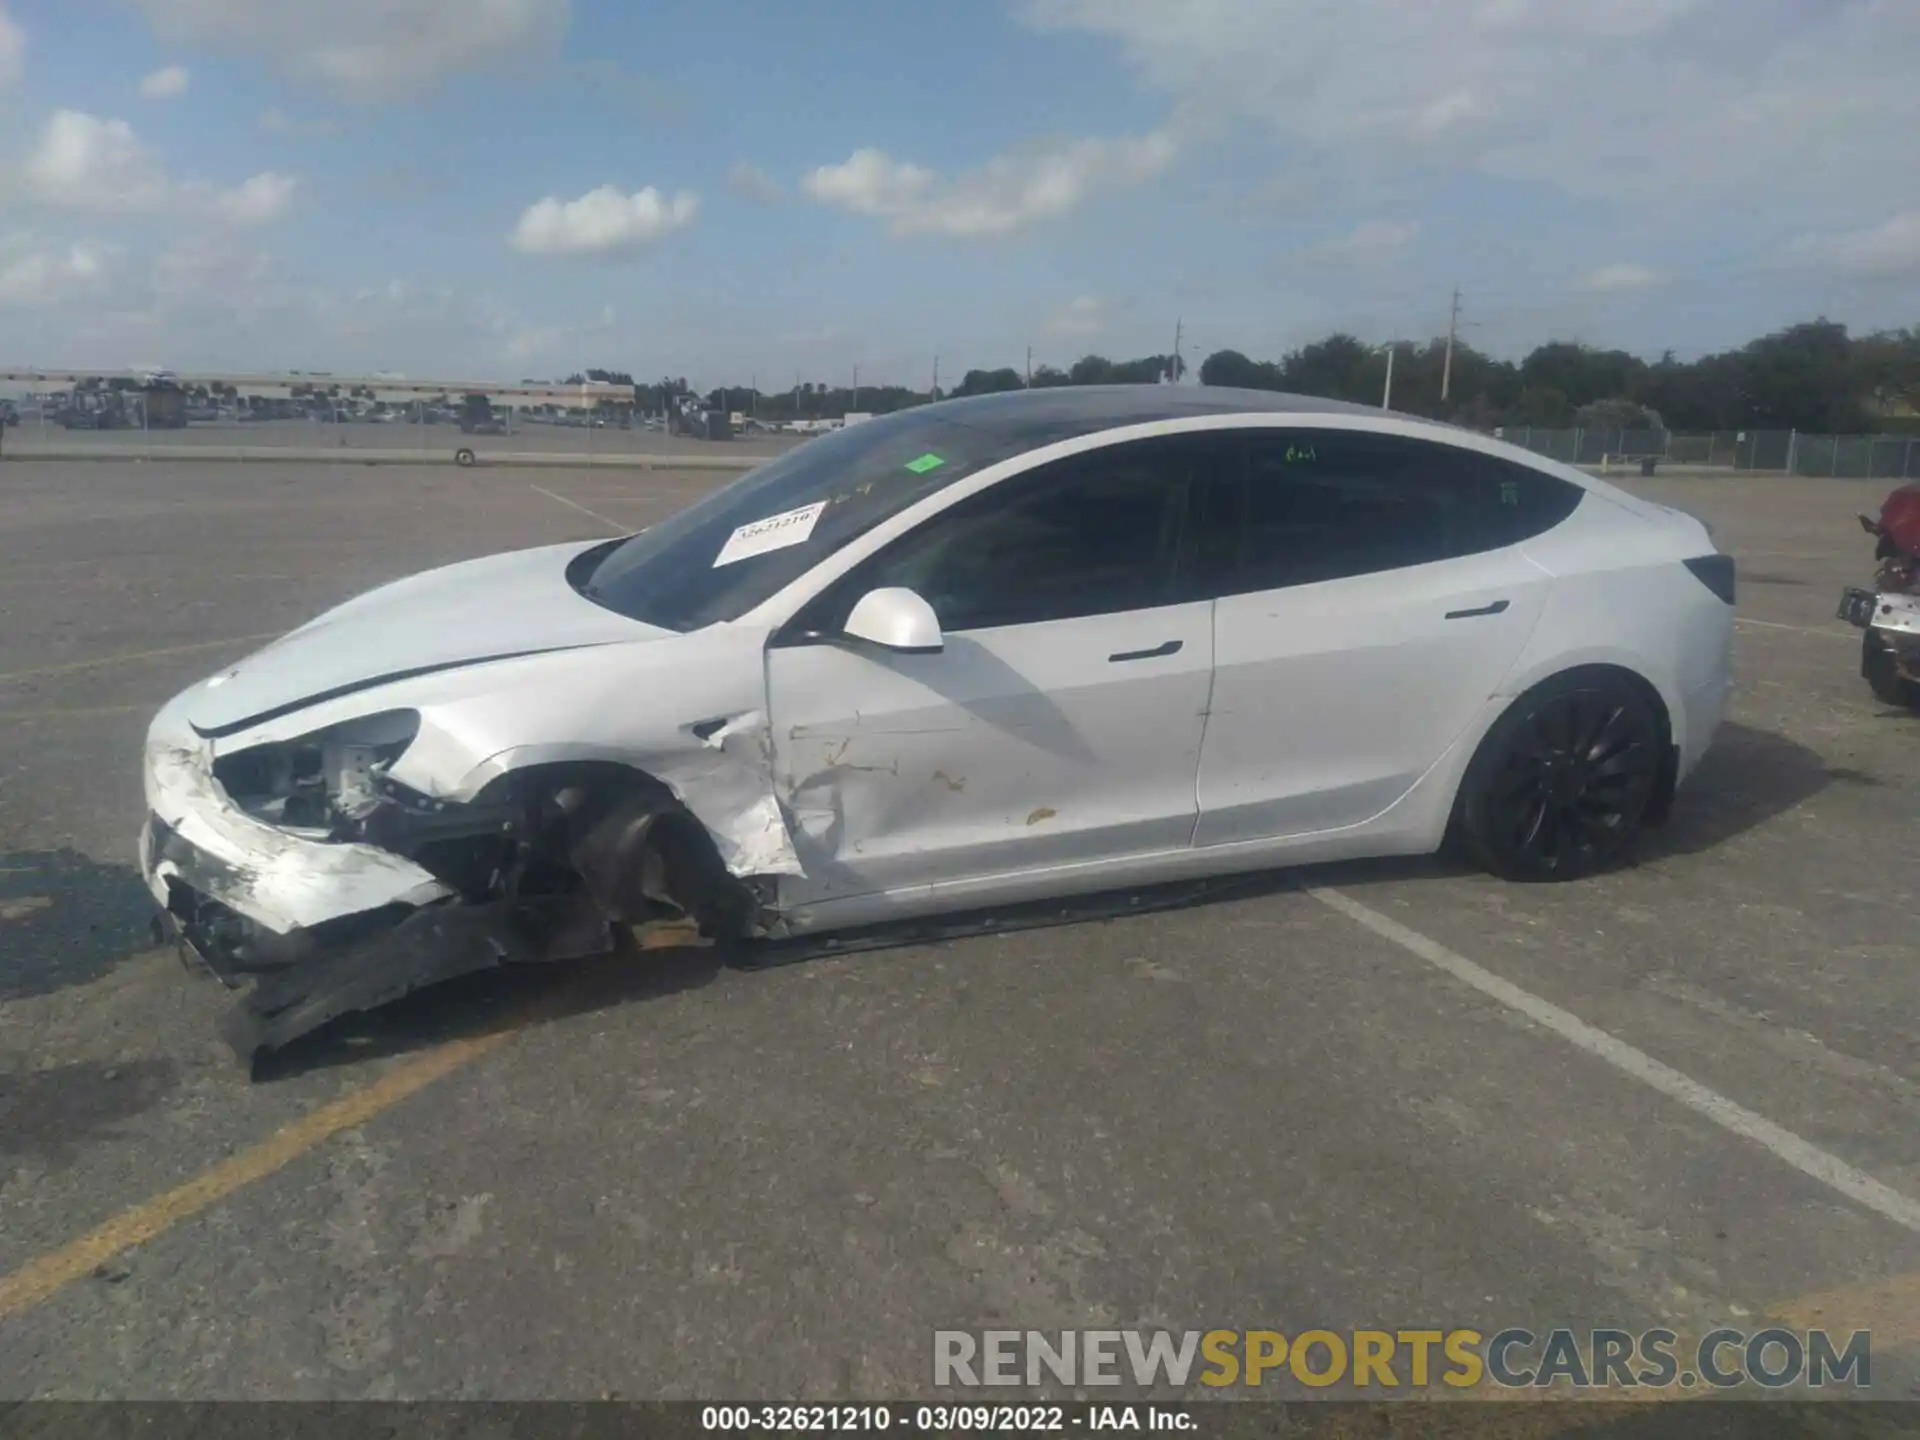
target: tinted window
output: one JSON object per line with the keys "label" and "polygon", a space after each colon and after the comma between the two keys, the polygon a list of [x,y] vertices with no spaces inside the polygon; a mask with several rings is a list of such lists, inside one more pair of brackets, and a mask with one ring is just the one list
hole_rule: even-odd
{"label": "tinted window", "polygon": [[905,586],[930,601],[945,631],[961,631],[1127,611],[1173,603],[1192,496],[1201,481],[1216,470],[1217,444],[1167,441],[1126,444],[1065,461],[993,487],[950,508],[859,567],[797,621],[797,629],[833,632],[860,596],[881,586]]}
{"label": "tinted window", "polygon": [[1585,492],[1538,471],[1463,450],[1404,438],[1330,431],[1264,433],[1247,439],[1244,480],[1208,502],[1208,548],[1232,579],[1218,593],[1276,588],[1367,574],[1476,554],[1519,542],[1566,519]]}
{"label": "tinted window", "polygon": [[[805,441],[661,523],[616,545],[573,578],[581,593],[610,609],[648,623],[685,631],[737,617],[879,522],[973,472],[1056,438],[1029,427],[981,428],[910,409]],[[743,538],[737,532],[772,521],[772,532]]]}

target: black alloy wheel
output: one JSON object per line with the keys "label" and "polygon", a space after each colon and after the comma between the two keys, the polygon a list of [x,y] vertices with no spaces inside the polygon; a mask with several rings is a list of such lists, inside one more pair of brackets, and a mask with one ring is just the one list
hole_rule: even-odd
{"label": "black alloy wheel", "polygon": [[1460,794],[1459,831],[1475,861],[1495,875],[1514,881],[1566,881],[1590,876],[1617,861],[1643,827],[1658,782],[1665,742],[1657,716],[1641,690],[1622,677],[1555,677],[1522,697],[1492,728],[1472,762]]}

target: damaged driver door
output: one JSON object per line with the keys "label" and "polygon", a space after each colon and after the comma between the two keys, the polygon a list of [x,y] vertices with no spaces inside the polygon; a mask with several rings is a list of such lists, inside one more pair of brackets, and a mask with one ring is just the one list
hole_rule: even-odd
{"label": "damaged driver door", "polygon": [[[929,887],[964,887],[979,904],[997,901],[1004,883],[1041,871],[1188,848],[1197,818],[1195,787],[1212,667],[1212,603],[1183,599],[1182,562],[1197,483],[1219,446],[1203,438],[1132,442],[1045,466],[962,500],[863,563],[806,607],[772,640],[768,668],[775,779],[806,877],[782,882],[783,908],[915,890],[878,910],[913,909]],[[874,590],[897,587],[926,600],[940,623],[939,650],[914,654],[851,638],[845,628],[855,603]]]}

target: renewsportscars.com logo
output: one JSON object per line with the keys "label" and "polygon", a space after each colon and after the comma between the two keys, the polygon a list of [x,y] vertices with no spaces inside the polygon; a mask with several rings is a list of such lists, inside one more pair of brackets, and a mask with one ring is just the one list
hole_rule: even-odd
{"label": "renewsportscars.com logo", "polygon": [[935,1331],[933,1378],[936,1387],[1027,1386],[1250,1387],[1291,1382],[1315,1388],[1342,1386],[1364,1391],[1480,1388],[1605,1390],[1709,1389],[1870,1386],[1870,1333],[1772,1328],[1749,1332],[1723,1328],[1686,1342],[1674,1330],[1554,1329],[1541,1335],[1517,1326],[1488,1335],[1466,1328],[1332,1331],[1221,1330]]}

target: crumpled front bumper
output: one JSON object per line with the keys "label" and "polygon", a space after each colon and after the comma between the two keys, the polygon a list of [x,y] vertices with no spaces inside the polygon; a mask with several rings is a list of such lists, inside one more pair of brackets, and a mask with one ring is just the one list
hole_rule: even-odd
{"label": "crumpled front bumper", "polygon": [[245,1063],[347,1013],[369,1010],[436,981],[509,962],[569,958],[605,950],[611,934],[599,914],[572,896],[471,905],[413,861],[367,845],[329,843],[292,834],[250,816],[233,804],[212,774],[213,748],[193,731],[182,713],[190,692],[157,716],[149,732],[143,772],[149,815],[138,837],[140,870],[174,935],[227,986],[252,985],[222,1026],[227,1040]]}
{"label": "crumpled front bumper", "polygon": [[149,814],[138,839],[141,876],[161,908],[175,915],[209,901],[273,935],[286,936],[329,922],[398,905],[419,908],[453,893],[415,862],[368,845],[328,843],[293,834],[248,815],[232,803],[213,776],[213,746],[197,735],[185,717],[191,689],[162,710],[149,729],[142,774]]}

